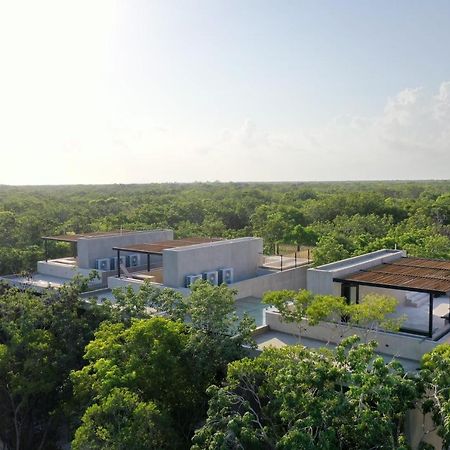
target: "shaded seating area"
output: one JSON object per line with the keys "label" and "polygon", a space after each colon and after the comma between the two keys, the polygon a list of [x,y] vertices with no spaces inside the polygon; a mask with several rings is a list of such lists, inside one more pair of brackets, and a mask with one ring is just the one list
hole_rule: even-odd
{"label": "shaded seating area", "polygon": [[100,232],[78,233],[66,234],[51,236],[42,236],[41,239],[43,240],[44,244],[45,261],[48,261],[49,257],[50,250],[49,245],[50,242],[62,242],[67,243],[72,245],[73,258],[76,262],[77,248],[77,244],[80,239],[96,238],[107,237],[122,236],[128,234],[135,233],[134,231],[124,230],[115,230],[117,231]]}
{"label": "shaded seating area", "polygon": [[112,248],[117,252],[117,260],[121,262],[121,253],[137,253],[146,255],[146,272],[129,272],[123,264],[118,265],[117,270],[117,277],[120,278],[122,273],[126,276],[130,278],[145,280],[149,280],[160,283],[163,283],[162,269],[162,265],[152,268],[152,255],[157,255],[160,262],[164,250],[195,245],[215,242],[224,240],[219,238],[191,237],[190,238],[169,240],[159,242],[130,245]]}
{"label": "shaded seating area", "polygon": [[[442,327],[449,324],[450,300],[450,261],[424,258],[403,257],[387,263],[383,263],[377,266],[359,270],[344,277],[333,278],[334,282],[341,283],[343,296],[350,292],[352,288],[356,288],[356,302],[359,302],[360,286],[365,286],[382,289],[383,294],[387,290],[406,291],[404,304],[397,308],[410,317],[412,323],[425,319],[427,326],[425,330],[408,327],[407,322],[399,331],[422,335],[436,339],[449,329],[442,329]],[[440,320],[443,326],[435,327],[434,321]]]}

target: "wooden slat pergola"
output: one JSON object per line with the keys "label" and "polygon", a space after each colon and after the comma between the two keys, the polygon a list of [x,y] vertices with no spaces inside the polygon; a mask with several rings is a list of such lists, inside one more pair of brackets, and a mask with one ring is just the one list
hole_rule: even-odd
{"label": "wooden slat pergola", "polygon": [[73,248],[73,253],[75,257],[77,249],[77,243],[80,239],[100,237],[119,236],[125,234],[132,233],[136,233],[136,231],[126,230],[117,230],[113,231],[109,231],[81,233],[77,233],[65,234],[50,236],[42,236],[41,238],[44,243],[45,257],[45,261],[48,261],[48,241],[64,242],[72,244]]}
{"label": "wooden slat pergola", "polygon": [[359,285],[367,286],[425,293],[429,294],[429,327],[427,335],[432,338],[433,328],[433,300],[434,296],[450,296],[450,261],[446,260],[406,257],[397,260],[359,271],[341,278],[334,278],[333,281],[341,283],[342,287],[347,286],[356,286],[357,290],[356,301],[359,302]]}
{"label": "wooden slat pergola", "polygon": [[[122,252],[147,254],[147,271],[150,272],[150,255],[162,255],[164,250],[189,246],[200,244],[211,243],[224,240],[220,238],[190,237],[190,238],[171,240],[156,242],[152,243],[136,244],[117,247],[112,248],[117,251],[117,260],[120,261],[120,253]],[[118,264],[117,271],[117,277],[120,278],[121,271],[120,264]]]}

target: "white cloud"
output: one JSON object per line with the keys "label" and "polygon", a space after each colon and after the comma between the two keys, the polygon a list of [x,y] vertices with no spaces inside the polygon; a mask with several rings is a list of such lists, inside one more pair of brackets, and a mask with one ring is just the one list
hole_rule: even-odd
{"label": "white cloud", "polygon": [[258,154],[258,165],[251,168],[249,179],[279,180],[361,179],[448,178],[450,163],[450,82],[443,82],[439,88],[437,94],[429,94],[422,88],[409,88],[388,99],[384,108],[379,114],[370,117],[342,116],[322,126],[310,129],[300,127],[281,134],[275,131],[263,130],[250,120],[245,120],[242,126],[222,134],[227,139],[219,139],[208,146],[211,157],[217,158],[226,153],[242,164],[250,164],[248,154]]}
{"label": "white cloud", "polygon": [[57,112],[41,117],[37,113],[24,130],[19,122],[5,130],[0,137],[3,149],[11,148],[5,160],[11,170],[4,173],[0,183],[87,183],[215,180],[331,180],[356,179],[449,178],[450,156],[450,82],[445,82],[432,94],[421,88],[405,89],[387,100],[385,106],[379,113],[369,117],[355,116],[341,116],[330,122],[314,128],[301,127],[281,130],[262,127],[248,117],[234,128],[218,129],[199,126],[195,129],[175,123],[156,122],[152,117],[133,115],[103,116],[96,110],[59,119]]}

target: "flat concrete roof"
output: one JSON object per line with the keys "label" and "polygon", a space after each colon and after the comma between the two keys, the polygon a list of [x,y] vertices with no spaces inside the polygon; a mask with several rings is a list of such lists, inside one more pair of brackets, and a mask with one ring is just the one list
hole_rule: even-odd
{"label": "flat concrete roof", "polygon": [[71,280],[67,278],[58,277],[39,273],[35,273],[28,277],[16,274],[14,275],[7,275],[0,278],[10,284],[21,289],[33,288],[39,291],[49,288],[58,288]]}
{"label": "flat concrete roof", "polygon": [[51,240],[65,242],[76,242],[81,239],[97,238],[102,237],[120,236],[126,234],[132,234],[147,233],[151,231],[165,231],[163,230],[141,230],[137,231],[129,230],[115,230],[117,231],[98,232],[94,232],[74,234],[67,234],[51,236],[43,236],[42,239],[45,240]]}
{"label": "flat concrete roof", "polygon": [[142,253],[147,254],[157,254],[162,255],[163,251],[169,249],[177,249],[183,247],[189,247],[195,245],[204,244],[208,244],[213,243],[219,241],[223,242],[225,239],[217,238],[191,237],[185,239],[169,240],[151,243],[135,244],[113,247],[113,250],[117,250],[121,251]]}
{"label": "flat concrete roof", "polygon": [[[252,237],[240,237],[242,238],[224,239],[213,239],[209,242],[200,242],[192,244],[189,248],[195,247],[197,248],[213,246],[221,246],[238,242],[246,242],[254,240],[258,240],[262,238]],[[187,251],[190,249],[185,246],[181,246],[170,249],[171,251],[180,252]]]}
{"label": "flat concrete roof", "polygon": [[377,251],[345,259],[331,263],[316,267],[311,270],[328,271],[332,271],[345,269],[353,267],[357,267],[359,264],[366,263],[374,261],[381,260],[385,257],[392,257],[392,255],[398,255],[398,259],[404,256],[404,252],[400,250],[383,249]]}

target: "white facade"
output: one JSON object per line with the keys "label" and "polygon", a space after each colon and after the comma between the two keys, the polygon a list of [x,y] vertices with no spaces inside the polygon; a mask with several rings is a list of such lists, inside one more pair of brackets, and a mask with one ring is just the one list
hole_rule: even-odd
{"label": "white facade", "polygon": [[235,239],[218,241],[187,246],[163,250],[164,285],[168,287],[179,288],[185,286],[185,279],[187,275],[194,275],[226,268],[232,268],[234,271],[234,281],[240,281],[256,277],[263,249],[263,242],[262,238],[247,237]]}
{"label": "white facade", "polygon": [[370,253],[342,260],[332,263],[309,269],[307,273],[307,289],[316,294],[330,294],[340,296],[340,285],[333,282],[333,278],[339,278],[344,277],[359,270],[366,269],[377,266],[383,263],[391,262],[402,257],[406,256],[405,252],[401,250],[388,250],[384,249]]}
{"label": "white facade", "polygon": [[85,237],[77,240],[77,264],[79,268],[86,269],[95,269],[97,259],[115,257],[116,253],[113,249],[113,247],[134,245],[139,244],[159,242],[173,239],[173,230],[152,230],[150,231],[143,231],[129,232],[121,234],[98,236]]}

